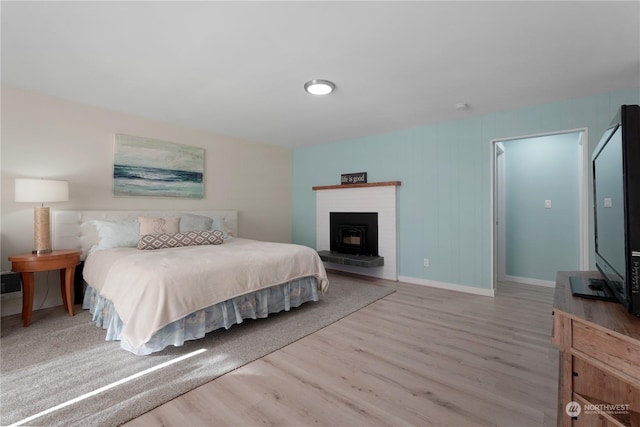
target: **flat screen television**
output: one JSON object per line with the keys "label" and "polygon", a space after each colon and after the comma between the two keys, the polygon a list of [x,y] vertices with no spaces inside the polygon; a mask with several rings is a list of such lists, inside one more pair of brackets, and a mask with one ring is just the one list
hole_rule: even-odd
{"label": "flat screen television", "polygon": [[604,133],[592,155],[595,253],[595,265],[602,278],[590,279],[570,278],[573,295],[620,302],[629,313],[640,316],[640,107],[636,105],[623,105],[620,109],[609,127]]}

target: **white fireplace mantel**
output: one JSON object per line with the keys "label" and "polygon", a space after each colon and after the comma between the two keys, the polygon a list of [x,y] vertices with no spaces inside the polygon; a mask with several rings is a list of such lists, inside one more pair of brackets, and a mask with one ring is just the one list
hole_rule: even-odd
{"label": "white fireplace mantel", "polygon": [[384,266],[368,268],[330,263],[326,263],[327,268],[393,280],[398,280],[398,248],[397,225],[397,188],[400,184],[399,180],[380,183],[350,184],[330,186],[313,187],[313,190],[323,190],[316,192],[316,216],[317,220],[316,235],[316,250],[321,251],[330,250],[330,212],[378,212],[378,246],[379,256],[384,257]]}

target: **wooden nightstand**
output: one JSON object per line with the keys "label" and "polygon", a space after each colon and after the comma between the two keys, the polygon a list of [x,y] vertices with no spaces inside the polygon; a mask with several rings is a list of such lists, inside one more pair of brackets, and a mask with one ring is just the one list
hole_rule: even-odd
{"label": "wooden nightstand", "polygon": [[34,272],[54,270],[60,270],[60,281],[63,304],[64,308],[68,310],[70,316],[74,316],[73,301],[73,295],[72,291],[74,282],[75,267],[80,264],[80,260],[81,250],[55,250],[49,253],[39,254],[30,253],[11,256],[7,259],[12,262],[12,271],[21,273],[23,293],[22,318],[24,322],[24,327],[29,326],[31,319],[33,305],[34,291]]}

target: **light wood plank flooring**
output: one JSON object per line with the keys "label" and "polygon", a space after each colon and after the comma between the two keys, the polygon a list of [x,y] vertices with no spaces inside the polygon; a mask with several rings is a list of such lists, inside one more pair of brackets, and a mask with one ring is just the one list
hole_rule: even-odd
{"label": "light wood plank flooring", "polygon": [[260,426],[264,425],[305,426],[554,426],[556,422],[558,351],[551,343],[553,289],[519,284],[500,284],[494,298],[374,279],[375,284],[393,287],[396,292],[345,318],[280,350],[227,374],[153,410],[130,422],[125,426]]}

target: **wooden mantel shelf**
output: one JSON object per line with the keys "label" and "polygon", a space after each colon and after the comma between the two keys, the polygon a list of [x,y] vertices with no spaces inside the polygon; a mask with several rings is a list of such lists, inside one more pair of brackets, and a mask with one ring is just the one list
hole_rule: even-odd
{"label": "wooden mantel shelf", "polygon": [[398,181],[389,181],[385,182],[360,183],[354,184],[342,184],[323,186],[316,186],[312,187],[312,190],[323,190],[338,189],[353,188],[368,187],[391,186],[400,186],[402,182]]}

